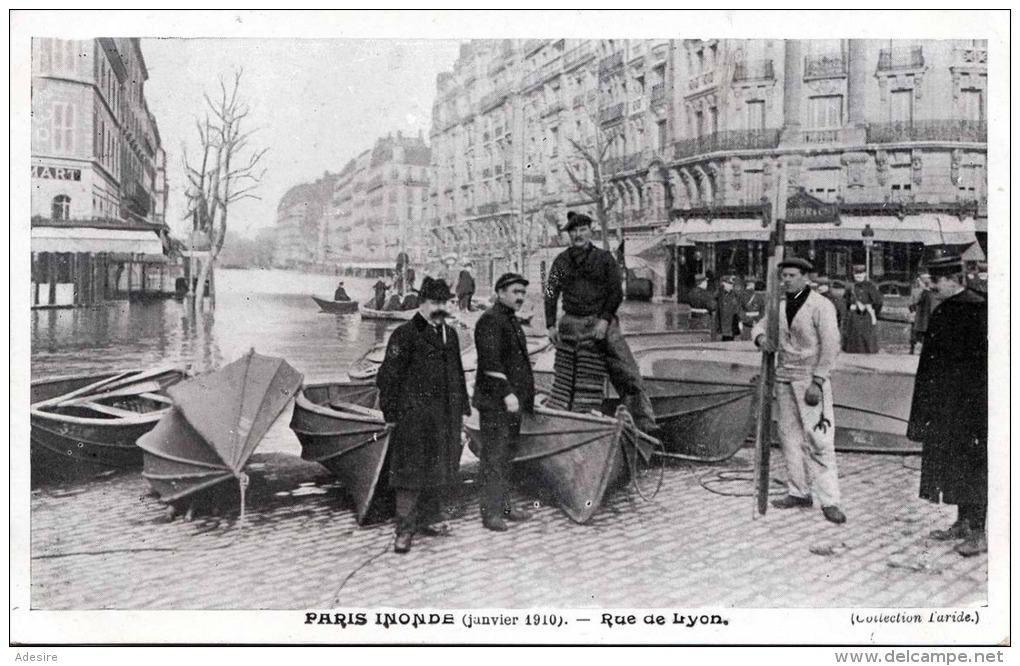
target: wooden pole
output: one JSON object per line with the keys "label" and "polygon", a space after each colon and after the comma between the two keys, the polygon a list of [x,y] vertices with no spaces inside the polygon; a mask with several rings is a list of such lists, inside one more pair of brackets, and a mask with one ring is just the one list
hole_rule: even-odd
{"label": "wooden pole", "polygon": [[[756,508],[757,515],[766,514],[771,479],[770,464],[772,421],[772,406],[775,387],[776,353],[763,352],[757,392],[757,409],[755,436],[755,460],[754,473]],[[767,263],[766,276],[767,320],[766,337],[776,348],[779,343],[780,290],[778,266],[784,256],[787,186],[784,166],[781,161],[777,176],[778,184],[772,198],[771,208],[773,247]]]}

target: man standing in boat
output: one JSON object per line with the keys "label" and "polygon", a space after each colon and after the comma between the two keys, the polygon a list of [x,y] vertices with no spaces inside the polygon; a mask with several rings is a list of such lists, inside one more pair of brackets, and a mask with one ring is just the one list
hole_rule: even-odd
{"label": "man standing in boat", "polygon": [[390,484],[396,494],[396,536],[394,550],[398,553],[408,553],[415,532],[428,536],[444,536],[453,532],[449,525],[439,521],[443,502],[449,489],[457,482],[461,452],[461,431],[463,416],[471,414],[457,332],[443,321],[448,316],[447,303],[452,297],[446,281],[424,278],[420,291],[421,304],[413,318],[395,329],[388,342],[385,357],[377,375],[380,404],[385,420],[393,429],[390,439]]}
{"label": "man standing in boat", "polygon": [[[653,435],[658,431],[651,402],[645,390],[637,363],[622,333],[616,313],[623,299],[622,281],[618,265],[611,252],[596,247],[591,243],[592,221],[590,217],[570,211],[565,229],[570,236],[571,246],[556,257],[551,267],[544,294],[545,319],[550,340],[557,345],[562,344],[561,335],[576,340],[592,338],[604,355],[609,376],[615,388],[632,414],[638,429]],[[562,293],[564,313],[557,326],[557,306]]]}
{"label": "man standing in boat", "polygon": [[779,338],[777,350],[766,334],[767,318],[757,322],[752,333],[755,344],[765,352],[778,352],[775,387],[779,434],[787,471],[788,495],[771,503],[781,509],[813,506],[812,492],[820,503],[825,518],[837,525],[847,520],[841,509],[834,440],[835,427],[830,373],[839,353],[840,338],[835,309],[830,301],[811,290],[808,284],[808,274],[812,269],[811,263],[801,258],[791,258],[779,263],[785,296],[779,306]]}
{"label": "man standing in boat", "polygon": [[499,533],[508,529],[506,521],[521,521],[529,519],[531,515],[511,504],[510,467],[516,453],[522,412],[532,412],[534,408],[534,380],[528,353],[526,336],[516,315],[525,301],[528,281],[517,273],[505,273],[495,284],[497,302],[484,312],[476,324],[475,343],[478,354],[478,369],[473,401],[480,414],[481,450],[481,510],[483,526]]}
{"label": "man standing in boat", "polygon": [[930,501],[958,505],[957,520],[947,529],[931,531],[930,538],[941,541],[961,540],[955,547],[956,552],[967,557],[987,552],[986,523],[988,459],[988,336],[987,301],[980,293],[964,287],[963,264],[959,257],[951,256],[929,262],[928,269],[935,281],[934,288],[941,300],[931,314],[922,343],[907,433],[908,438],[923,443],[919,497]]}

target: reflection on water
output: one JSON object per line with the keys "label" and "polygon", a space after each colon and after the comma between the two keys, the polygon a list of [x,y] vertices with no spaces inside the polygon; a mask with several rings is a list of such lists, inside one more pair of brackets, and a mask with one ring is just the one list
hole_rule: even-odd
{"label": "reflection on water", "polygon": [[[167,364],[189,364],[199,372],[228,363],[254,347],[260,353],[284,357],[310,379],[345,372],[355,360],[384,338],[399,322],[361,319],[358,315],[343,316],[321,313],[309,295],[331,296],[338,278],[327,275],[311,275],[284,271],[222,270],[217,274],[217,308],[190,310],[185,304],[170,300],[146,304],[119,302],[93,308],[32,311],[30,316],[33,377]],[[622,304],[620,314],[624,331],[686,329],[690,318],[673,303],[627,303]],[[884,351],[905,351],[910,327],[880,321],[880,341]],[[345,287],[354,299],[363,302],[371,298],[373,279],[345,278]],[[536,309],[535,326],[543,326],[538,290],[534,290],[530,306]]]}

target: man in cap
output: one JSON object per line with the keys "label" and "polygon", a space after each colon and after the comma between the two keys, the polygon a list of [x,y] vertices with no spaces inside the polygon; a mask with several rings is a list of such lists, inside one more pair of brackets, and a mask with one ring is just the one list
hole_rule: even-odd
{"label": "man in cap", "polygon": [[691,327],[700,329],[707,327],[717,306],[717,302],[709,290],[709,280],[707,276],[699,275],[696,279],[696,286],[688,291],[687,299],[690,307]]}
{"label": "man in cap", "polygon": [[448,302],[452,297],[446,281],[424,278],[420,290],[421,304],[412,319],[395,329],[388,342],[384,359],[377,376],[380,406],[386,421],[392,428],[390,439],[390,485],[396,492],[396,537],[394,549],[397,553],[407,553],[416,532],[426,535],[445,535],[451,531],[446,523],[437,523],[447,491],[457,482],[461,449],[462,416],[470,414],[470,407],[456,330],[445,324]]}
{"label": "man in cap", "polygon": [[344,287],[344,281],[340,280],[334,294],[334,301],[349,301],[351,300]]}
{"label": "man in cap", "polygon": [[853,282],[846,290],[844,294],[847,312],[843,328],[843,351],[850,353],[878,353],[877,320],[883,305],[883,296],[875,284],[867,279],[866,267],[862,265],[853,265]]}
{"label": "man in cap", "polygon": [[838,327],[841,327],[846,315],[846,306],[845,302],[834,294],[831,289],[831,284],[828,277],[823,275],[816,276],[816,292],[828,299],[835,307]]}
{"label": "man in cap", "polygon": [[935,305],[935,295],[933,291],[932,279],[930,274],[925,271],[919,274],[917,278],[917,290],[911,294],[911,302],[909,309],[913,316],[911,327],[910,354],[914,353],[916,345],[922,343],[929,321],[930,317]]}
{"label": "man in cap", "polygon": [[790,258],[779,264],[785,297],[780,303],[778,349],[766,334],[767,319],[760,320],[751,334],[755,344],[765,352],[779,352],[776,367],[776,399],[779,435],[786,464],[788,495],[771,503],[781,509],[813,506],[812,494],[819,501],[825,518],[836,524],[843,524],[847,518],[839,507],[840,498],[834,441],[835,428],[830,373],[839,352],[839,336],[835,309],[829,300],[812,291],[808,285],[808,274],[812,269],[811,263],[801,258]]}
{"label": "man in cap", "polygon": [[464,264],[459,276],[455,291],[458,303],[458,307],[460,311],[472,311],[472,299],[476,289],[474,277],[470,274],[474,263],[468,260]]}
{"label": "man in cap", "polygon": [[930,537],[937,540],[963,540],[954,549],[965,557],[987,552],[986,531],[988,455],[988,340],[987,301],[982,295],[963,286],[963,266],[959,257],[950,256],[928,262],[928,271],[935,280],[934,287],[941,301],[932,312],[923,340],[916,376],[907,437],[923,443],[919,497],[931,501],[958,505],[957,520],[950,528],[931,532]]}
{"label": "man in cap", "polygon": [[715,331],[722,341],[732,341],[741,335],[741,316],[742,310],[739,296],[734,290],[736,277],[732,275],[725,275],[721,279],[719,292],[717,296],[717,301],[715,321]]}
{"label": "man in cap", "polygon": [[742,322],[747,335],[749,335],[752,327],[765,315],[765,295],[753,277],[747,277],[745,283],[745,288],[741,296]]}
{"label": "man in cap", "polygon": [[[651,402],[645,390],[637,364],[620,328],[616,312],[623,298],[620,270],[612,253],[594,246],[591,241],[592,221],[589,216],[570,211],[565,229],[570,234],[571,246],[555,258],[551,267],[544,294],[545,318],[550,340],[559,346],[561,335],[576,339],[592,338],[604,354],[610,379],[634,418],[637,428],[653,435],[658,430]],[[564,313],[557,326],[557,305],[562,294]]]}
{"label": "man in cap", "polygon": [[516,452],[522,412],[533,412],[535,390],[532,369],[528,354],[526,336],[516,315],[525,301],[528,281],[517,273],[505,273],[495,283],[496,302],[481,315],[475,327],[475,343],[478,354],[478,368],[473,403],[479,411],[482,442],[481,455],[481,510],[483,526],[499,533],[508,529],[505,520],[520,521],[530,518],[529,514],[513,506],[510,493],[510,467]]}

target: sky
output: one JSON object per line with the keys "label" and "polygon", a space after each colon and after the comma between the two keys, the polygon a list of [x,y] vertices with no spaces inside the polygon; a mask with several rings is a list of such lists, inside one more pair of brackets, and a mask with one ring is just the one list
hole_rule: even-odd
{"label": "sky", "polygon": [[275,224],[277,203],[291,186],[320,179],[325,171],[338,172],[350,159],[373,146],[376,138],[399,131],[428,138],[437,74],[452,69],[460,47],[455,40],[365,39],[253,39],[249,38],[179,39],[143,39],[141,44],[149,74],[144,93],[156,119],[167,158],[170,186],[167,219],[175,233],[185,229],[183,143],[190,157],[198,154],[197,119],[205,115],[204,91],[216,100],[221,76],[230,85],[236,68],[243,68],[241,91],[251,108],[247,128],[258,128],[251,141],[253,148],[269,148],[262,163],[266,171],[257,194],[262,200],[247,199],[231,206],[231,229],[252,236],[257,229]]}

